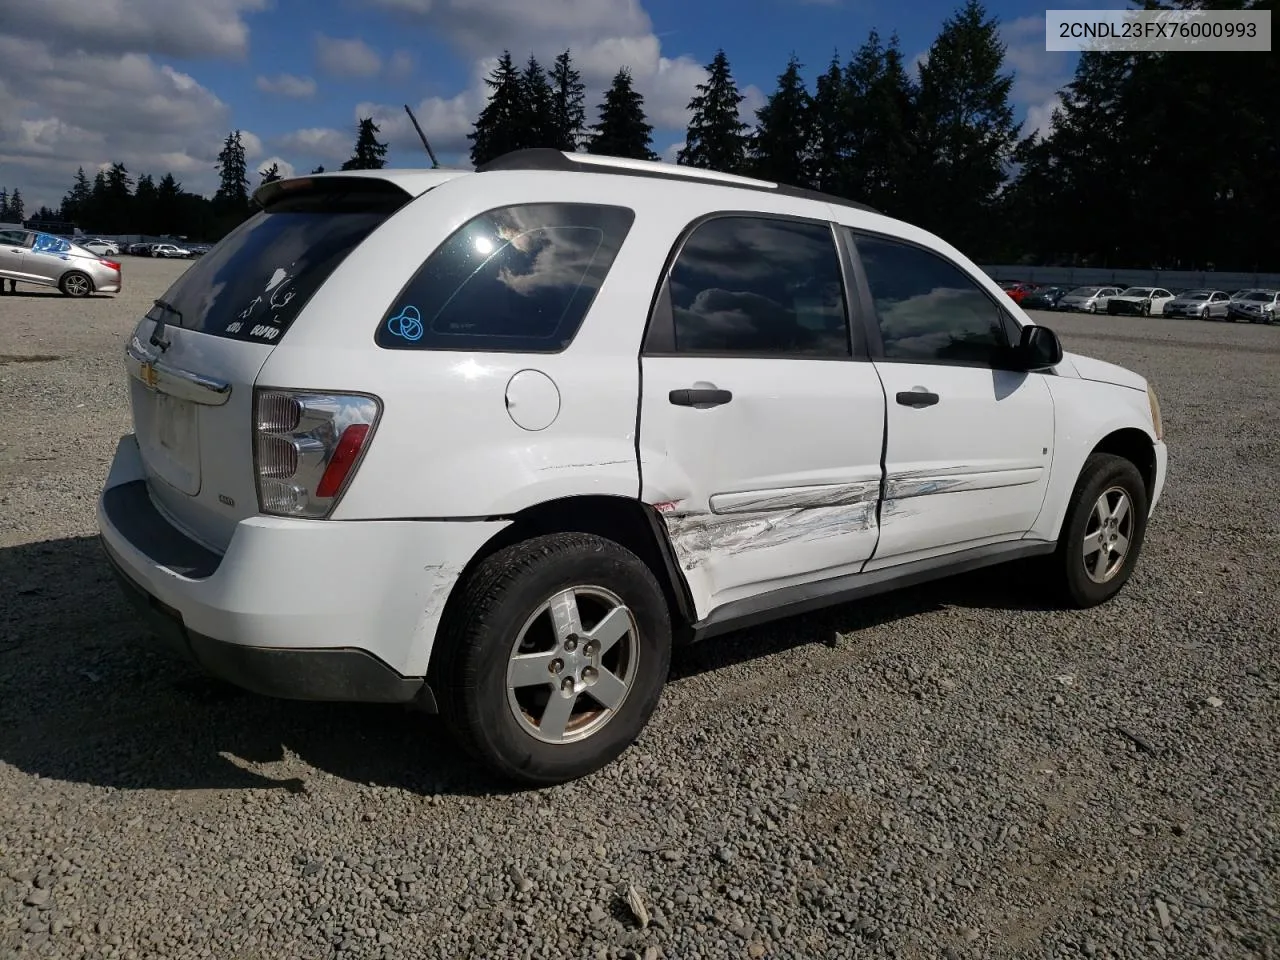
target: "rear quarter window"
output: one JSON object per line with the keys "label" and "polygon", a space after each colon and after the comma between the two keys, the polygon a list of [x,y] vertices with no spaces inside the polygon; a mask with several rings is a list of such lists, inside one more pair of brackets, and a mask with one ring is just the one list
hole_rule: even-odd
{"label": "rear quarter window", "polygon": [[372,179],[320,179],[299,185],[296,195],[287,192],[234,230],[194,264],[168,289],[146,316],[205,334],[261,343],[278,343],[307,303],[347,255],[410,198],[395,185]]}
{"label": "rear quarter window", "polygon": [[428,256],[379,323],[374,338],[378,346],[391,350],[444,349],[484,351],[560,352],[570,345],[603,283],[634,220],[634,211],[620,206],[576,203],[533,203],[498,208],[475,217],[456,231]]}

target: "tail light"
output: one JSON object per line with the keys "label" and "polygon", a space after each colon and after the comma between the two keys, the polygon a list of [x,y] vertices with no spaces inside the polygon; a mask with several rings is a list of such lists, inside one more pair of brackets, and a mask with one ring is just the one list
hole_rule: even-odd
{"label": "tail light", "polygon": [[254,459],[259,508],[262,513],[290,517],[321,519],[331,514],[354,475],[370,443],[381,413],[381,401],[369,395],[258,389],[254,396]]}
{"label": "tail light", "polygon": [[103,258],[102,263],[109,268],[117,271],[121,271],[121,264],[115,261]]}

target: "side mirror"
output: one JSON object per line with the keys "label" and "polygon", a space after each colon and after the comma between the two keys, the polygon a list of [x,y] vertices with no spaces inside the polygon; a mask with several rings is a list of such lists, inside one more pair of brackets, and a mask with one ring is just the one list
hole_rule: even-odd
{"label": "side mirror", "polygon": [[1054,367],[1063,360],[1063,350],[1059,338],[1050,328],[1038,325],[1029,325],[1022,328],[1020,339],[1016,352],[1016,356],[1019,368],[1028,371],[1038,371]]}

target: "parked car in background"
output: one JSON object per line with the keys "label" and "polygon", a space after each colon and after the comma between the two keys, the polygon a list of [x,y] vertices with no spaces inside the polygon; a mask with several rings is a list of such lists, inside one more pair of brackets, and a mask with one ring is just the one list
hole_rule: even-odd
{"label": "parked car in background", "polygon": [[461,745],[504,777],[536,785],[569,781],[613,762],[638,738],[659,703],[675,645],[956,572],[1039,556],[1038,584],[1070,607],[1091,607],[1117,596],[1134,570],[1168,470],[1159,405],[1146,378],[1121,366],[1064,351],[1054,332],[1030,320],[976,264],[932,233],[839,198],[672,164],[531,149],[508,154],[473,171],[386,169],[285,179],[258,188],[259,209],[209,256],[187,268],[137,324],[123,352],[135,430],[120,440],[96,509],[106,556],[157,637],[210,673],[263,694],[301,699],[400,702],[437,710]]}
{"label": "parked car in background", "polygon": [[157,258],[191,258],[192,254],[190,250],[170,243],[156,243],[151,246],[150,255]]}
{"label": "parked car in background", "polygon": [[125,250],[129,255],[138,256],[150,256],[151,242],[137,242],[129,244]]}
{"label": "parked car in background", "polygon": [[1166,302],[1162,311],[1164,316],[1173,317],[1181,316],[1198,318],[1203,320],[1218,319],[1226,319],[1228,311],[1229,296],[1225,291],[1209,289],[1193,289],[1176,294],[1173,299]]}
{"label": "parked car in background", "polygon": [[1140,287],[1134,286],[1126,289],[1108,299],[1106,311],[1111,315],[1162,315],[1165,304],[1175,297],[1165,288]]}
{"label": "parked car in background", "polygon": [[1241,293],[1229,303],[1228,316],[1232,322],[1246,320],[1251,323],[1273,324],[1280,316],[1280,291],[1268,289],[1252,289]]}
{"label": "parked car in background", "polygon": [[1021,304],[1024,298],[1029,294],[1038,289],[1038,285],[1027,282],[1016,282],[1010,281],[1005,282],[1000,285],[1007,295],[1016,303]]}
{"label": "parked car in background", "polygon": [[0,280],[13,280],[21,283],[56,287],[67,297],[83,297],[95,292],[118,293],[122,286],[121,266],[118,262],[104,258],[61,237],[31,230],[2,230],[0,234]]}
{"label": "parked car in background", "polygon": [[81,241],[75,241],[77,245],[101,257],[109,257],[118,256],[120,252],[118,244],[102,239],[95,238]]}
{"label": "parked car in background", "polygon": [[1116,295],[1120,292],[1119,288],[1114,286],[1080,286],[1069,291],[1059,299],[1057,309],[1062,310],[1095,313],[1106,310],[1110,297]]}
{"label": "parked car in background", "polygon": [[1024,296],[1019,305],[1026,309],[1037,309],[1052,310],[1057,309],[1059,301],[1067,294],[1068,289],[1061,286],[1046,286],[1040,287]]}

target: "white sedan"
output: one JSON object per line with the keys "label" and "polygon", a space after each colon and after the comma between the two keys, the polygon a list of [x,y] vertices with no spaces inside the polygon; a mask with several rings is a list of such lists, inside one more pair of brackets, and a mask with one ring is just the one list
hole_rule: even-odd
{"label": "white sedan", "polygon": [[100,257],[111,257],[119,255],[120,249],[118,245],[109,241],[97,238],[76,244],[86,250]]}

